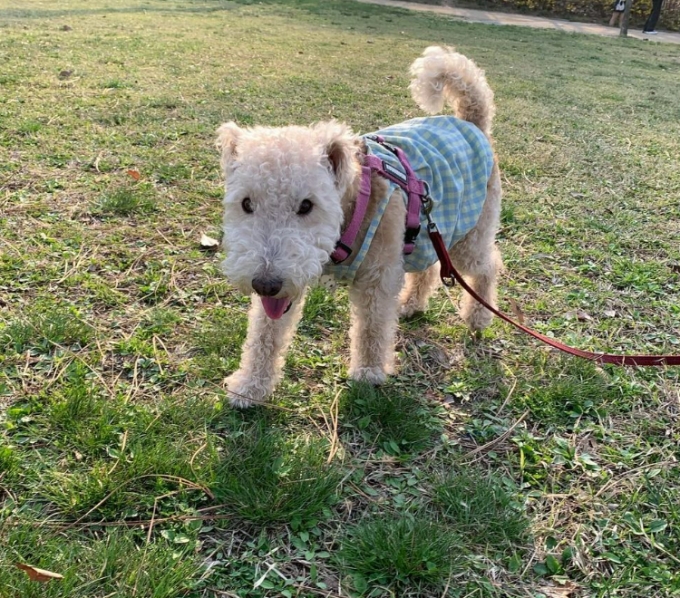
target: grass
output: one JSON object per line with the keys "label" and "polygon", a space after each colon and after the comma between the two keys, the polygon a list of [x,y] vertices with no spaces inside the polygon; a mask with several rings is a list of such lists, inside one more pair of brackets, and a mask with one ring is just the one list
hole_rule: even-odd
{"label": "grass", "polygon": [[225,449],[226,454],[219,466],[213,488],[216,497],[228,511],[235,512],[241,519],[260,525],[265,525],[277,522],[290,522],[295,518],[307,521],[335,502],[335,492],[341,476],[338,468],[327,463],[327,448],[324,443],[314,439],[303,439],[287,440],[279,433],[250,428],[232,435]]}
{"label": "grass", "polygon": [[[505,193],[499,242],[506,264],[499,300],[507,311],[513,298],[531,325],[578,347],[601,351],[673,353],[680,347],[679,190],[680,101],[676,91],[680,67],[675,46],[483,25],[349,2],[172,0],[129,3],[24,2],[20,8],[0,0],[0,84],[0,433],[0,597],[35,596],[240,597],[385,596],[513,597],[563,595],[602,597],[674,596],[680,586],[677,558],[679,548],[678,370],[601,367],[556,355],[497,321],[479,340],[470,337],[442,291],[426,315],[401,323],[396,374],[381,390],[347,383],[347,292],[312,291],[271,406],[239,414],[229,408],[220,382],[237,366],[250,302],[236,293],[220,273],[221,256],[200,249],[201,233],[219,239],[222,188],[213,139],[218,124],[301,124],[335,117],[364,132],[420,114],[406,93],[408,64],[431,43],[454,44],[484,68],[497,96],[495,134]],[[15,563],[30,564],[65,576],[45,584],[31,582]]]}
{"label": "grass", "polygon": [[460,544],[460,538],[453,532],[442,528],[439,522],[423,514],[396,517],[392,514],[386,514],[359,523],[349,530],[338,555],[342,566],[353,573],[353,587],[359,592],[366,592],[370,586],[394,587],[403,595],[415,590],[417,595],[444,587],[456,562],[456,550]]}
{"label": "grass", "polygon": [[436,482],[435,489],[435,501],[443,512],[444,517],[465,540],[466,545],[488,550],[496,555],[512,551],[515,547],[524,545],[530,523],[523,512],[523,505],[516,502],[503,484],[502,480],[473,468],[459,467],[447,473]]}

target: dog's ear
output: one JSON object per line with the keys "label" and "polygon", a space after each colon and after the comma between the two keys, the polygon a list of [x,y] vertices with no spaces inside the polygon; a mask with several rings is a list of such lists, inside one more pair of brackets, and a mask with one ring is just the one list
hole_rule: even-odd
{"label": "dog's ear", "polygon": [[329,166],[335,177],[337,188],[343,193],[353,181],[358,174],[360,166],[358,160],[358,155],[360,151],[360,140],[349,127],[336,121],[317,123],[313,128],[322,143],[323,153],[323,159],[327,160]]}
{"label": "dog's ear", "polygon": [[221,166],[224,171],[231,164],[236,154],[237,143],[242,133],[242,129],[237,126],[235,122],[228,122],[220,126],[217,131],[218,136],[215,143],[216,147],[221,153]]}

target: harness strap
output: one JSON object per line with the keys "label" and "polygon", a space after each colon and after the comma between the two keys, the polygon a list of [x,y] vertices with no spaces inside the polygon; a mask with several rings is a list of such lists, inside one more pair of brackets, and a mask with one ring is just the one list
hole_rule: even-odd
{"label": "harness strap", "polygon": [[453,265],[444,241],[435,223],[430,222],[428,226],[428,233],[441,264],[440,276],[444,284],[451,283],[455,281],[477,301],[483,306],[501,319],[546,344],[563,352],[602,364],[641,366],[665,366],[680,365],[680,355],[622,355],[591,352],[572,347],[536,331],[518,322],[490,305],[471,288]]}
{"label": "harness strap", "polygon": [[381,160],[376,170],[382,176],[397,184],[407,195],[407,207],[404,252],[407,256],[415,250],[415,241],[420,231],[420,214],[422,199],[429,195],[429,189],[426,183],[417,177],[406,155],[402,149],[385,142],[384,138],[377,135],[371,138],[396,155],[404,171],[406,177],[400,172]]}
{"label": "harness strap", "polygon": [[371,189],[371,167],[365,164],[362,168],[362,175],[359,192],[355,204],[354,212],[348,226],[342,234],[340,239],[337,243],[335,249],[331,255],[331,260],[336,264],[340,263],[349,257],[352,251],[351,247],[355,240],[359,231],[367,210]]}
{"label": "harness strap", "polygon": [[383,138],[379,136],[369,137],[396,155],[404,170],[403,173],[373,154],[367,154],[363,156],[362,177],[353,215],[349,225],[342,234],[331,256],[331,260],[337,265],[348,258],[352,252],[351,247],[356,239],[367,210],[371,189],[371,172],[375,172],[399,186],[408,195],[405,233],[403,253],[407,255],[411,254],[415,248],[415,241],[420,231],[420,211],[425,198],[429,197],[429,189],[426,182],[417,178],[405,153],[399,148],[385,142]]}

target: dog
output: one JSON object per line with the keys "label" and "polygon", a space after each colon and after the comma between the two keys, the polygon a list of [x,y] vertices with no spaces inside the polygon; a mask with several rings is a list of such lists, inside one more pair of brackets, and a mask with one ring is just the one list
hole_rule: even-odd
{"label": "dog", "polygon": [[[386,139],[386,147],[375,137],[355,135],[348,126],[334,120],[305,126],[242,128],[230,121],[219,128],[217,143],[226,184],[223,245],[226,256],[221,268],[236,288],[252,297],[248,329],[239,367],[225,382],[232,406],[245,407],[264,401],[281,377],[284,357],[302,313],[305,291],[327,273],[348,282],[351,311],[349,378],[380,385],[392,371],[395,337],[399,316],[409,316],[426,310],[429,298],[439,283],[439,265],[427,235],[407,226],[409,209],[401,189],[379,172],[365,173],[369,155],[378,155],[387,170],[404,172],[392,146],[401,145],[427,192],[420,199],[432,203],[418,214],[420,220],[434,203],[430,216],[441,230],[440,216],[446,212],[454,231],[442,231],[453,263],[477,293],[495,308],[497,279],[503,263],[495,242],[500,217],[501,187],[497,159],[493,151],[491,128],[495,109],[493,94],[480,67],[452,48],[428,47],[411,67],[411,93],[416,103],[431,116],[440,113],[446,101],[456,116],[432,116],[409,121],[377,132]],[[464,292],[459,313],[469,328],[478,333],[490,324],[493,314]],[[364,214],[351,246],[342,245],[343,234],[350,228],[366,183],[371,183]]]}

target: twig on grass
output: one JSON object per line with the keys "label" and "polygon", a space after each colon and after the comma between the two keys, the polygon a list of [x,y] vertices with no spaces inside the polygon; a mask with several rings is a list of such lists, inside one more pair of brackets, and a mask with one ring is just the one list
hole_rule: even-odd
{"label": "twig on grass", "polygon": [[607,490],[613,486],[627,479],[632,477],[636,474],[647,469],[658,467],[664,467],[670,465],[677,464],[677,461],[673,460],[666,460],[668,461],[663,461],[639,466],[624,473],[616,478],[612,478],[599,489],[593,498],[597,498]]}
{"label": "twig on grass", "polygon": [[469,452],[465,456],[466,459],[471,457],[477,454],[488,450],[507,439],[518,425],[523,422],[530,412],[528,408],[513,425],[498,437],[483,445]]}
{"label": "twig on grass", "polygon": [[123,482],[115,489],[109,493],[100,501],[83,515],[69,525],[64,529],[69,529],[81,523],[85,518],[104,504],[115,494],[123,488],[132,482],[142,480],[140,479],[154,478],[167,480],[185,484],[190,489],[200,490],[206,494],[210,499],[214,499],[214,495],[205,487],[180,477],[163,474],[144,474],[146,475],[137,476]]}

